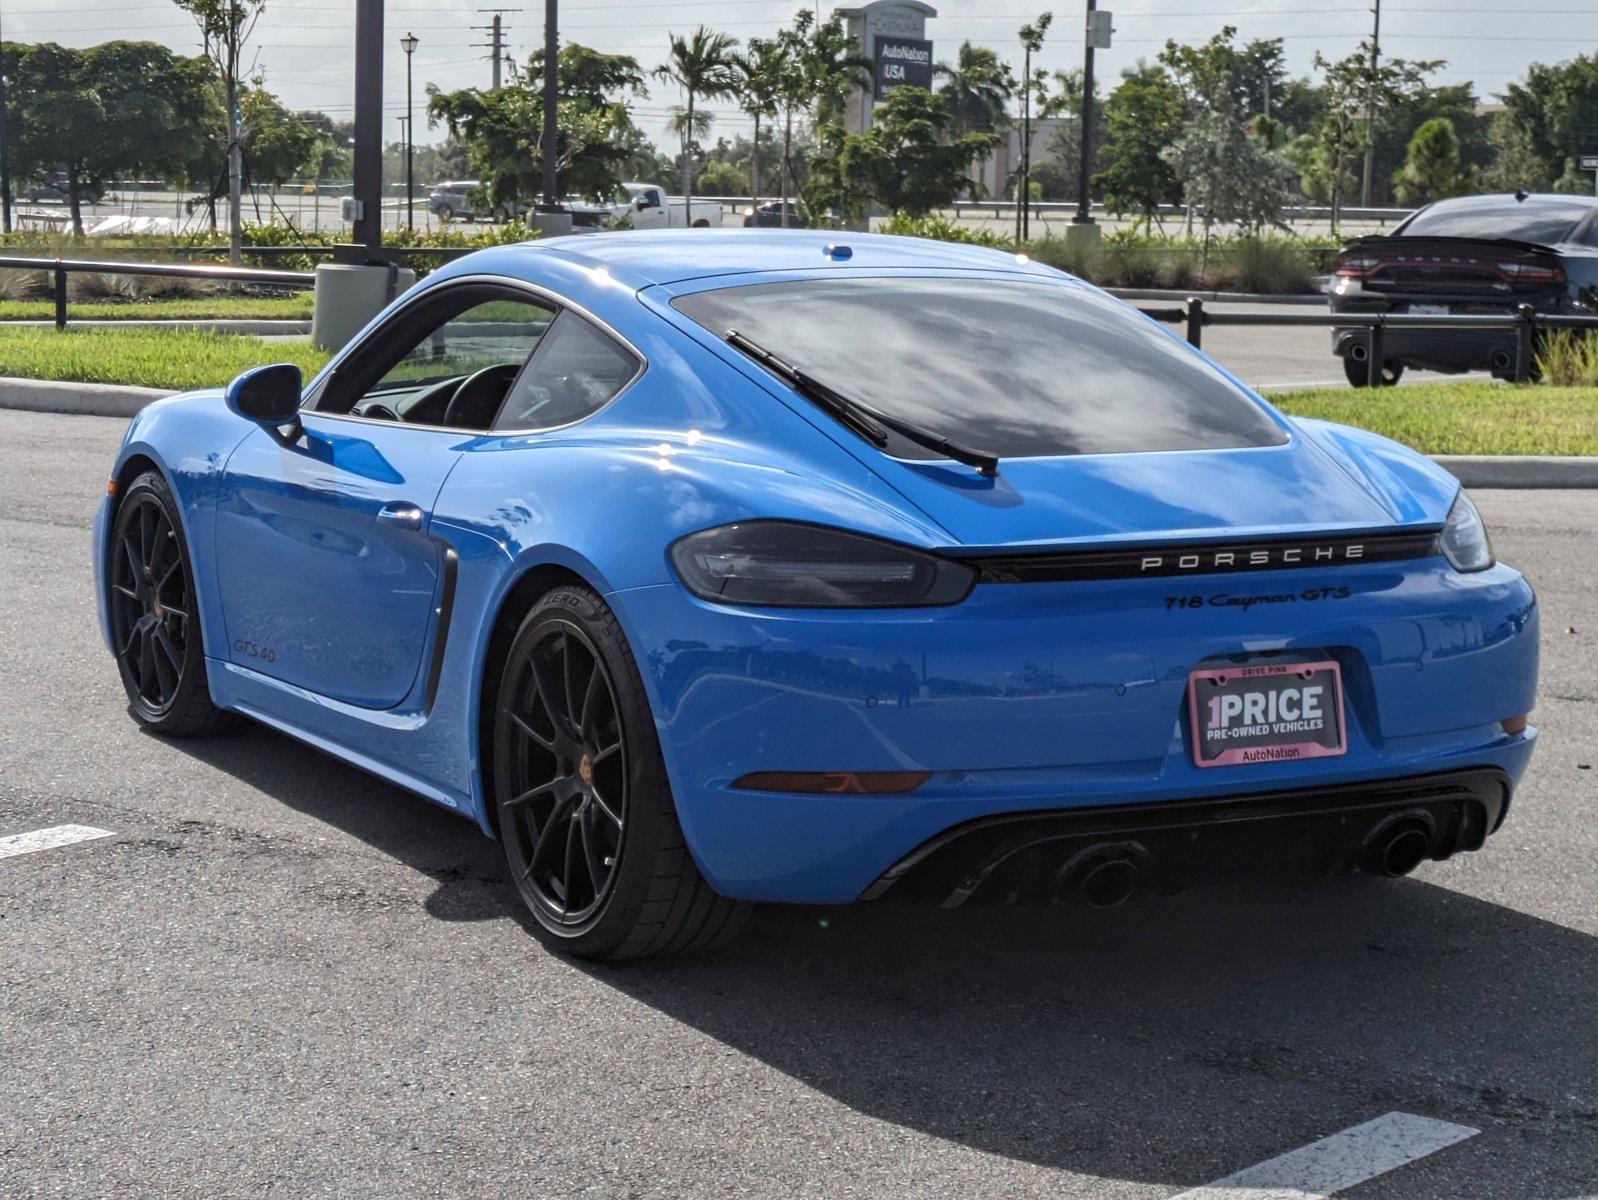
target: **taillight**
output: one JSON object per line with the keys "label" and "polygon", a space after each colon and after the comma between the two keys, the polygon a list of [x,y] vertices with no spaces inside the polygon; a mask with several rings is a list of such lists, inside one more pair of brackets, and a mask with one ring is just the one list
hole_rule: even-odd
{"label": "taillight", "polygon": [[1557,283],[1565,281],[1565,275],[1561,266],[1550,266],[1534,263],[1510,261],[1511,262],[1498,262],[1496,266],[1500,274],[1513,281],[1537,283]]}
{"label": "taillight", "polygon": [[1351,278],[1359,278],[1366,275],[1381,263],[1381,259],[1375,256],[1349,256],[1340,259],[1336,271],[1336,275]]}

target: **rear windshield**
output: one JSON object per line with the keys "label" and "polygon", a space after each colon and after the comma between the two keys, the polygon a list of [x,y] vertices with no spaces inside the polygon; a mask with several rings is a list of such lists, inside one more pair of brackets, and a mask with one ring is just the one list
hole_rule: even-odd
{"label": "rear windshield", "polygon": [[1555,244],[1571,240],[1576,227],[1592,210],[1590,206],[1556,200],[1537,198],[1518,203],[1511,199],[1495,204],[1437,205],[1416,215],[1401,231],[1403,236],[1502,238],[1541,244]]}
{"label": "rear windshield", "polygon": [[[850,398],[971,448],[1010,457],[1280,445],[1286,437],[1260,406],[1204,360],[1121,304],[1091,292],[1057,284],[985,279],[855,278],[742,285],[679,297],[673,306],[719,337],[734,328]],[[901,458],[936,458],[936,453],[897,438],[888,450]]]}

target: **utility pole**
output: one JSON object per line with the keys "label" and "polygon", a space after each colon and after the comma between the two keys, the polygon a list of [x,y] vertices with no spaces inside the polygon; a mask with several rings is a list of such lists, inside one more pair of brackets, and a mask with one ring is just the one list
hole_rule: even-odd
{"label": "utility pole", "polygon": [[489,33],[490,42],[474,44],[476,48],[486,48],[490,50],[492,89],[498,89],[503,85],[502,65],[508,58],[502,14],[520,12],[520,9],[507,8],[477,9],[480,14],[491,15],[491,23],[486,26],[472,26],[473,30]]}
{"label": "utility pole", "polygon": [[1080,156],[1078,191],[1078,211],[1072,222],[1078,225],[1090,225],[1094,223],[1090,213],[1091,166],[1093,158],[1094,51],[1099,42],[1099,26],[1104,25],[1103,42],[1108,45],[1108,21],[1100,22],[1096,13],[1096,0],[1086,0],[1084,39],[1083,93],[1081,107]]}
{"label": "utility pole", "polygon": [[381,245],[382,225],[381,197],[382,183],[383,57],[384,0],[356,0],[355,67],[355,130],[353,154],[353,198],[358,215],[353,222],[353,240],[366,249],[369,258],[374,259]]}
{"label": "utility pole", "polygon": [[9,147],[7,137],[7,100],[5,78],[6,60],[4,50],[3,25],[0,25],[0,208],[3,212],[0,221],[5,233],[12,232],[12,202]]}
{"label": "utility pole", "polygon": [[551,209],[558,201],[558,139],[557,116],[558,86],[557,70],[559,45],[558,30],[558,0],[545,0],[545,28],[542,105],[541,153],[543,204]]}
{"label": "utility pole", "polygon": [[1366,100],[1365,126],[1366,144],[1364,155],[1362,185],[1362,207],[1370,207],[1373,168],[1374,134],[1374,110],[1379,54],[1381,0],[1374,0],[1374,21],[1369,75]]}

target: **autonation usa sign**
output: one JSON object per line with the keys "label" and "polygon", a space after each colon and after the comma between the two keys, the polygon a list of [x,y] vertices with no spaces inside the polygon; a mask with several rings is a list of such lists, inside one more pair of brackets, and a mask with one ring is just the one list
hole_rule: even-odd
{"label": "autonation usa sign", "polygon": [[875,40],[875,97],[882,100],[894,87],[910,85],[931,89],[933,70],[931,41],[921,38],[878,36]]}
{"label": "autonation usa sign", "polygon": [[926,20],[936,16],[936,9],[922,0],[875,0],[858,8],[848,7],[835,10],[845,18],[847,32],[860,53],[873,64],[873,82],[871,87],[852,94],[849,101],[850,128],[863,131],[870,123],[869,108],[897,87],[911,85],[931,88],[933,81],[933,45],[926,37]]}

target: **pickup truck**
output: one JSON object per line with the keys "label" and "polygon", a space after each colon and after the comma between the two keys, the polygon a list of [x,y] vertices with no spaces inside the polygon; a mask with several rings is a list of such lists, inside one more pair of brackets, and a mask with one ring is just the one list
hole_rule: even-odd
{"label": "pickup truck", "polygon": [[638,182],[628,182],[620,185],[612,199],[610,223],[613,227],[622,222],[622,217],[630,217],[632,229],[648,229],[719,226],[722,222],[722,207],[718,202],[694,200],[690,211],[686,200],[681,197],[668,197],[662,188],[657,185]]}

